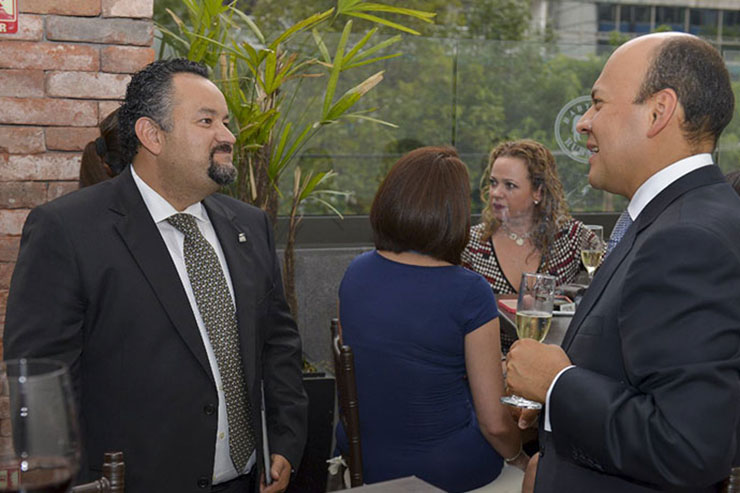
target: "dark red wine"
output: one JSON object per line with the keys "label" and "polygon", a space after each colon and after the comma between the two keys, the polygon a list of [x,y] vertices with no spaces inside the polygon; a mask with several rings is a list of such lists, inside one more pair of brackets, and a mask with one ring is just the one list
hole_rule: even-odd
{"label": "dark red wine", "polygon": [[65,459],[33,459],[28,461],[28,468],[24,472],[17,466],[0,466],[0,492],[27,493],[66,493],[70,488],[74,475],[74,471]]}

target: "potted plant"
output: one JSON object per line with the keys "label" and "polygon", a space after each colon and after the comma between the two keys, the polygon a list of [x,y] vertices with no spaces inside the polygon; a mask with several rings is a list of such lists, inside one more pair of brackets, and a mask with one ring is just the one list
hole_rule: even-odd
{"label": "potted plant", "polygon": [[[275,224],[280,196],[290,196],[288,235],[284,256],[284,277],[286,296],[294,317],[298,315],[295,289],[294,248],[296,230],[300,221],[300,205],[306,201],[317,201],[335,214],[342,215],[326,198],[341,193],[328,187],[335,173],[331,170],[302,169],[297,163],[299,153],[314,136],[333,125],[360,119],[386,125],[392,124],[369,116],[369,110],[356,110],[356,104],[365,94],[382,81],[384,71],[379,71],[354,84],[348,76],[360,68],[401,54],[388,52],[388,48],[402,39],[400,34],[374,42],[379,25],[410,34],[420,34],[415,30],[387,18],[388,14],[431,22],[433,13],[358,0],[338,0],[335,7],[312,15],[273,35],[264,34],[251,18],[235,7],[235,2],[225,4],[220,0],[182,0],[188,14],[183,18],[168,10],[178,28],[168,29],[160,25],[163,47],[210,67],[231,111],[236,142],[234,153],[239,176],[229,193],[266,211]],[[291,112],[301,85],[308,83],[321,84],[323,99],[315,114],[303,115],[302,121],[293,121]],[[353,18],[369,21],[373,26],[356,41],[352,39]],[[335,47],[329,49],[327,34],[333,33],[332,24],[347,17]],[[293,171],[293,185],[291,190],[279,190],[280,177],[289,170]],[[313,43],[309,50],[304,42],[307,36]],[[353,84],[341,94],[337,88]]]}

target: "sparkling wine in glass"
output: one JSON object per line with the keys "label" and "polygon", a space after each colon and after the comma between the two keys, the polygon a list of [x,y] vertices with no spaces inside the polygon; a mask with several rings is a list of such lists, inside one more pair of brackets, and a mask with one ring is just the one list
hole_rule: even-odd
{"label": "sparkling wine in glass", "polygon": [[[556,278],[550,275],[535,273],[523,273],[518,296],[516,318],[517,334],[520,339],[529,338],[542,342],[546,337],[551,325],[555,290]],[[531,409],[541,409],[542,404],[516,395],[510,395],[501,397],[501,402],[511,405]]]}
{"label": "sparkling wine in glass", "polygon": [[0,438],[0,491],[23,493],[53,493],[69,491],[79,466],[80,446],[73,393],[68,369],[63,363],[52,360],[36,359],[19,359],[0,363],[0,409],[8,409],[1,415],[2,429],[7,430]]}
{"label": "sparkling wine in glass", "polygon": [[603,258],[605,247],[603,239],[603,227],[600,225],[587,225],[585,226],[593,235],[586,236],[581,247],[581,260],[587,271],[590,280],[592,280],[596,268],[600,265]]}

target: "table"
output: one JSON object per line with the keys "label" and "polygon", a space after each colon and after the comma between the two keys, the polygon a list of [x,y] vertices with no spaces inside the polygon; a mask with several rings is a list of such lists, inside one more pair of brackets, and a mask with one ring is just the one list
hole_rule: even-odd
{"label": "table", "polygon": [[340,491],[352,492],[397,493],[442,493],[443,491],[414,476],[403,478],[388,481]]}
{"label": "table", "polygon": [[[543,342],[547,344],[553,344],[560,345],[562,342],[568,327],[573,317],[565,315],[553,315],[550,330]],[[511,335],[516,339],[516,325],[515,314],[504,310],[499,307],[501,330]],[[516,295],[500,295],[498,299],[516,299]]]}

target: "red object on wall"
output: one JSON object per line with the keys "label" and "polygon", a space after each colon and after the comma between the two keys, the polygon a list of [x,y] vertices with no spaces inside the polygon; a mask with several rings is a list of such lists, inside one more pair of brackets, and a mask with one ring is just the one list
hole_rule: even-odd
{"label": "red object on wall", "polygon": [[0,0],[0,34],[12,33],[16,33],[18,28],[18,0]]}

